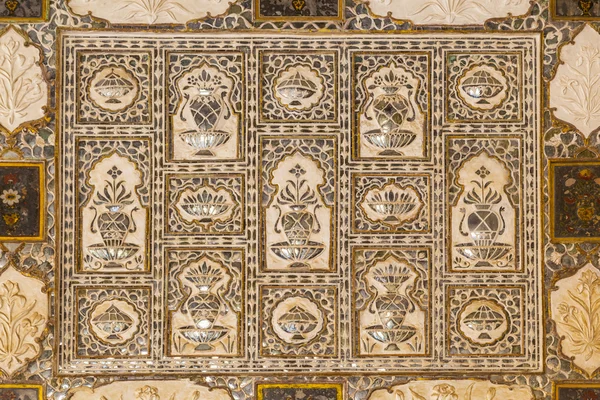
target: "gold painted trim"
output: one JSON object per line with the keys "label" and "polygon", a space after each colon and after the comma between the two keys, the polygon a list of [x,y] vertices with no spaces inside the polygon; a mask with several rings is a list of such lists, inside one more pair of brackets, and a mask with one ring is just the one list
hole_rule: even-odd
{"label": "gold painted trim", "polygon": [[557,4],[557,0],[550,0],[549,5],[551,20],[560,21],[572,21],[576,22],[593,21],[600,21],[600,15],[594,16],[569,16],[571,15],[563,16],[559,16],[556,12]]}
{"label": "gold painted trim", "polygon": [[588,159],[556,158],[552,158],[547,160],[548,164],[548,181],[547,181],[549,197],[549,228],[550,242],[557,243],[600,243],[600,236],[582,237],[569,236],[561,237],[556,237],[555,232],[556,221],[555,202],[556,189],[555,180],[555,168],[558,166],[578,166],[583,167],[587,165],[598,167],[600,167],[600,159]]}
{"label": "gold painted trim", "polygon": [[35,384],[25,383],[21,384],[16,382],[8,384],[0,384],[0,390],[3,389],[36,389],[38,393],[36,400],[45,400],[44,391],[44,385],[40,384]]}
{"label": "gold painted trim", "polygon": [[255,395],[257,396],[257,400],[265,400],[264,393],[264,389],[268,389],[271,388],[275,389],[279,388],[284,389],[336,389],[336,399],[328,399],[331,400],[343,400],[344,392],[344,383],[282,383],[265,383],[258,380],[255,384]]}
{"label": "gold painted trim", "polygon": [[24,236],[20,237],[14,236],[0,236],[0,242],[12,243],[19,242],[44,242],[46,239],[47,232],[45,231],[47,214],[46,203],[46,161],[44,160],[29,160],[25,161],[0,161],[0,168],[5,167],[34,167],[38,169],[39,177],[39,219],[38,230],[39,234],[36,236]]}
{"label": "gold painted trim", "polygon": [[583,380],[581,381],[569,380],[567,381],[552,381],[552,400],[561,400],[559,396],[560,392],[560,389],[565,388],[588,389],[600,389],[600,382],[596,381],[587,381]]}

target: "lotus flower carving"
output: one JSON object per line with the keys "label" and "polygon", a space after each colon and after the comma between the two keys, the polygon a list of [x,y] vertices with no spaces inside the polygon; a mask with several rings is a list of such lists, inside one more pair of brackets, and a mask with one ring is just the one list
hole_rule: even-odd
{"label": "lotus flower carving", "polygon": [[416,189],[412,185],[403,186],[396,183],[388,183],[382,188],[371,189],[365,196],[360,206],[367,216],[374,221],[390,225],[400,225],[408,223],[415,220],[419,215],[425,205]]}

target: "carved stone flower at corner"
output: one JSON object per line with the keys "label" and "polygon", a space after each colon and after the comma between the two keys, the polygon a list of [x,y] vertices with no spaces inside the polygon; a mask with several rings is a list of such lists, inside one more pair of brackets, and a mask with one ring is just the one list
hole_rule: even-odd
{"label": "carved stone flower at corner", "polygon": [[558,67],[555,76],[550,85],[550,103],[556,117],[572,125],[580,131],[586,138],[600,126],[600,35],[592,26],[586,25],[570,44],[563,46],[560,52],[560,58],[562,62]]}
{"label": "carved stone flower at corner", "polygon": [[0,36],[0,124],[6,134],[10,134],[27,125],[44,118],[47,110],[48,100],[48,88],[41,65],[41,54],[39,49],[32,44],[26,33],[13,26],[9,26]]}

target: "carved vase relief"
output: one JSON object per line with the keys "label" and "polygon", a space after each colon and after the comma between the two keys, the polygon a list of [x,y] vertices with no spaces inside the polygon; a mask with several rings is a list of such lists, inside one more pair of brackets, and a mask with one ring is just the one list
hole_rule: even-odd
{"label": "carved vase relief", "polygon": [[560,51],[561,62],[558,66],[554,77],[550,84],[550,105],[554,110],[554,116],[572,125],[587,138],[600,126],[600,97],[598,93],[600,89],[600,34],[589,25],[585,26],[572,42],[562,47]]}
{"label": "carved vase relief", "polygon": [[146,257],[147,210],[141,205],[137,189],[142,183],[141,173],[132,161],[116,153],[97,161],[89,175],[88,184],[93,188],[90,197],[81,212],[82,216],[81,237],[83,264],[83,269],[87,271],[117,272],[141,270],[145,267]]}
{"label": "carved vase relief", "polygon": [[216,67],[204,63],[182,75],[176,82],[179,100],[179,104],[175,113],[172,117],[173,125],[174,156],[178,159],[186,159],[235,158],[236,154],[239,126],[239,115],[233,110],[230,99],[234,81],[228,75]]}
{"label": "carved vase relief", "polygon": [[88,318],[90,331],[100,340],[110,345],[117,345],[122,344],[132,339],[139,329],[140,321],[140,316],[134,305],[126,301],[117,299],[108,299],[94,305]]}
{"label": "carved vase relief", "polygon": [[48,91],[43,71],[40,65],[41,53],[30,41],[27,34],[11,26],[0,35],[0,89],[0,124],[8,135],[24,124],[43,118],[45,114],[48,101]]}
{"label": "carved vase relief", "polygon": [[10,377],[16,372],[24,367],[41,352],[40,342],[48,321],[49,302],[44,283],[36,279],[22,274],[9,264],[0,274],[0,376]]}
{"label": "carved vase relief", "polygon": [[266,255],[267,269],[292,270],[320,270],[329,268],[331,231],[331,210],[325,203],[321,193],[321,187],[324,183],[324,173],[313,159],[298,152],[281,160],[273,172],[271,183],[278,188],[266,210],[266,241],[270,253]]}
{"label": "carved vase relief", "polygon": [[402,186],[395,183],[389,183],[380,189],[371,189],[366,195],[360,206],[367,217],[374,221],[377,221],[387,225],[398,226],[411,222],[417,218],[425,204],[417,190],[410,185]]}
{"label": "carved vase relief", "polygon": [[572,275],[556,282],[550,296],[551,306],[550,315],[556,325],[556,331],[561,338],[560,347],[561,352],[573,362],[578,369],[584,371],[590,378],[600,370],[600,271],[591,264],[588,264]]}
{"label": "carved vase relief", "polygon": [[324,313],[314,301],[303,297],[290,297],[278,303],[273,310],[272,321],[272,326],[273,330],[280,339],[290,344],[299,345],[311,341],[323,330],[324,324]]}
{"label": "carved vase relief", "polygon": [[129,107],[136,99],[139,93],[139,85],[136,78],[128,71],[124,68],[113,65],[98,70],[90,82],[89,94],[90,98],[97,107],[111,111],[121,111]]}
{"label": "carved vase relief", "polygon": [[237,353],[238,343],[239,315],[232,308],[224,297],[224,293],[228,291],[231,278],[223,264],[204,256],[183,267],[178,277],[183,292],[189,293],[186,299],[182,301],[178,309],[171,316],[171,354],[176,355],[225,355]]}
{"label": "carved vase relief", "polygon": [[188,222],[205,225],[210,225],[220,221],[227,221],[231,216],[236,204],[230,191],[224,188],[216,189],[209,185],[205,185],[194,190],[188,188],[181,192],[175,206],[183,219]]}
{"label": "carved vase relief", "polygon": [[303,65],[293,65],[280,72],[275,79],[274,85],[275,97],[280,104],[292,111],[297,110],[308,110],[315,106],[323,97],[325,89],[323,79],[318,72],[309,66]]}
{"label": "carved vase relief", "polygon": [[417,102],[416,97],[419,92],[421,83],[413,74],[392,62],[387,66],[381,67],[372,73],[364,82],[365,91],[369,93],[369,97],[362,106],[359,117],[360,151],[363,156],[408,157],[422,157],[424,152],[423,145],[425,125],[425,115]]}
{"label": "carved vase relief", "polygon": [[468,268],[486,270],[496,270],[506,268],[514,268],[515,262],[515,239],[516,235],[515,218],[515,210],[504,189],[511,183],[510,172],[504,163],[497,158],[490,156],[484,151],[479,154],[468,159],[457,172],[457,182],[462,188],[462,192],[456,204],[451,207],[452,262],[455,269]]}
{"label": "carved vase relief", "polygon": [[364,278],[368,289],[372,294],[372,299],[363,310],[359,312],[361,343],[361,354],[400,355],[425,354],[425,336],[426,304],[422,303],[423,298],[418,298],[413,296],[417,281],[422,278],[417,270],[409,261],[391,255],[386,258],[377,262],[368,268]]}
{"label": "carved vase relief", "polygon": [[[146,400],[189,400],[184,394],[145,379],[150,376],[196,379],[215,389],[227,387],[240,400],[259,398],[258,384],[311,384],[311,388],[262,392],[274,399],[316,400],[367,399],[378,389],[420,374],[534,376],[544,368],[543,269],[540,221],[543,176],[539,143],[542,34],[526,29],[498,34],[471,29],[454,33],[433,31],[390,35],[354,32],[296,34],[282,30],[304,27],[332,29],[340,22],[247,21],[253,1],[232,5],[236,15],[189,22],[186,27],[162,26],[135,32],[123,24],[80,17],[59,9],[56,22],[85,21],[91,29],[63,31],[57,52],[48,55],[61,68],[56,73],[60,99],[57,141],[45,132],[19,134],[25,159],[59,143],[59,158],[45,162],[47,242],[24,243],[20,255],[27,264],[56,275],[55,337],[46,338],[39,364],[30,364],[24,379],[39,377],[51,356],[59,378],[99,390],[121,380],[133,386],[91,393],[92,400],[136,399],[138,388]],[[372,26],[366,5],[346,3],[344,15],[348,29]],[[450,380],[445,388],[412,387],[427,400],[445,392],[465,399],[468,387]],[[4,184],[8,211],[24,186]],[[491,385],[475,383],[471,400],[485,399]],[[249,22],[248,30],[214,33],[209,27],[232,27]],[[49,397],[71,396],[51,379]],[[376,22],[383,32],[404,23],[388,19]],[[519,20],[488,21],[489,32]],[[4,254],[20,244],[0,243],[0,268]],[[192,400],[210,398],[211,392],[192,395]],[[278,28],[268,34],[256,31],[269,26]],[[422,399],[405,389],[405,399]],[[32,146],[46,141],[45,149]]]}
{"label": "carved vase relief", "polygon": [[492,65],[484,65],[477,65],[465,71],[458,80],[458,94],[465,104],[472,108],[484,110],[488,110],[496,108],[507,98],[508,86],[507,80],[503,73]]}
{"label": "carved vase relief", "polygon": [[507,313],[503,307],[494,300],[482,299],[484,300],[475,300],[465,304],[459,313],[458,317],[459,331],[466,339],[477,345],[485,345],[494,343],[501,339],[506,333],[510,325]]}

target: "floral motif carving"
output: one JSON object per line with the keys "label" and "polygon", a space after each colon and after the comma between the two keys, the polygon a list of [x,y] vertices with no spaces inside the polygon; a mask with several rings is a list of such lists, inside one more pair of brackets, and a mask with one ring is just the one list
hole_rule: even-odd
{"label": "floral motif carving", "polygon": [[368,156],[374,152],[375,156],[386,157],[423,157],[424,147],[425,115],[417,101],[421,87],[421,82],[410,72],[392,61],[389,65],[383,66],[373,72],[363,83],[365,90],[369,94],[361,109],[359,117],[359,130],[365,143],[372,149],[360,149]]}
{"label": "floral motif carving", "polygon": [[556,73],[550,85],[550,106],[554,108],[554,116],[576,127],[586,138],[600,126],[600,35],[592,26],[586,25],[581,32],[577,35],[572,43],[561,48],[560,55],[562,62],[557,68]]}
{"label": "floral motif carving", "polygon": [[31,44],[26,34],[17,30],[17,28],[10,26],[0,35],[0,124],[9,135],[25,124],[44,118],[48,101],[48,95],[47,84],[44,79],[44,73],[40,64],[42,58],[37,48]]}
{"label": "floral motif carving", "polygon": [[10,265],[6,270],[0,273],[0,371],[9,377],[23,367],[40,352],[40,340],[48,320],[48,298],[44,290],[44,284],[36,279],[23,275]]}
{"label": "floral motif carving", "polygon": [[[425,354],[426,348],[426,316],[428,305],[426,301],[428,295],[416,290],[421,287],[422,271],[420,271],[406,259],[398,259],[393,254],[376,262],[368,268],[364,276],[369,291],[374,295],[371,302],[359,313],[361,336],[361,354],[383,354],[407,355]],[[422,257],[426,254],[422,252],[418,255]]]}
{"label": "floral motif carving", "polygon": [[477,400],[481,399],[492,400],[534,400],[535,398],[530,387],[523,385],[500,385],[492,383],[488,381],[472,380],[450,380],[436,381],[420,380],[375,391],[370,395],[369,400]]}
{"label": "floral motif carving", "polygon": [[462,194],[452,209],[452,246],[453,268],[460,269],[493,269],[514,268],[515,258],[515,211],[505,192],[505,188],[511,183],[510,172],[500,159],[492,157],[485,151],[480,154],[472,157],[458,170],[458,182],[463,188]]}
{"label": "floral motif carving", "polygon": [[573,275],[558,281],[555,289],[551,295],[551,317],[555,321],[557,331],[561,338],[561,349],[564,354],[572,358],[574,364],[586,372],[590,377],[600,370],[600,271],[589,263]]}
{"label": "floral motif carving", "polygon": [[265,256],[267,270],[321,270],[328,269],[332,260],[331,250],[333,210],[323,195],[323,188],[326,183],[327,174],[313,156],[297,151],[292,154],[281,158],[273,167],[269,184],[277,190],[272,196],[265,210],[266,218],[265,233],[268,252]]}
{"label": "floral motif carving", "polygon": [[117,0],[108,2],[104,0],[68,0],[68,5],[76,14],[83,15],[90,14],[96,18],[106,20],[116,24],[141,25],[165,24],[176,25],[182,25],[191,20],[201,19],[210,16],[216,16],[226,13],[232,3],[226,1],[210,0],[205,1],[183,0]]}
{"label": "floral motif carving", "polygon": [[137,189],[142,184],[140,171],[129,159],[115,153],[97,162],[90,174],[89,184],[94,188],[93,193],[83,211],[83,233],[82,242],[84,249],[83,261],[85,270],[139,270],[144,268],[145,231],[148,223],[145,208],[141,205]]}
{"label": "floral motif carving", "polygon": [[72,400],[115,400],[124,399],[147,400],[196,400],[200,399],[209,400],[233,400],[228,390],[220,388],[211,388],[197,384],[189,380],[152,380],[115,382],[92,389],[85,387],[79,388],[75,390],[72,396]]}
{"label": "floral motif carving", "polygon": [[182,269],[179,278],[183,291],[189,293],[188,297],[183,301],[177,311],[172,314],[172,338],[173,355],[228,355],[237,353],[239,339],[239,314],[233,309],[224,295],[228,293],[232,277],[221,263],[211,259],[205,255],[201,258],[191,262]]}
{"label": "floral motif carving", "polygon": [[490,18],[525,14],[530,6],[528,0],[504,0],[494,3],[487,0],[429,0],[424,2],[405,0],[372,0],[367,3],[373,13],[380,16],[390,15],[397,19],[409,20],[417,24],[460,25],[480,25]]}
{"label": "floral motif carving", "polygon": [[192,159],[203,158],[213,158],[217,156],[228,158],[235,158],[237,149],[237,134],[239,130],[239,115],[232,109],[231,98],[234,82],[232,78],[216,67],[204,63],[182,75],[177,82],[178,95],[180,103],[173,117],[174,143],[174,154],[176,158]]}

